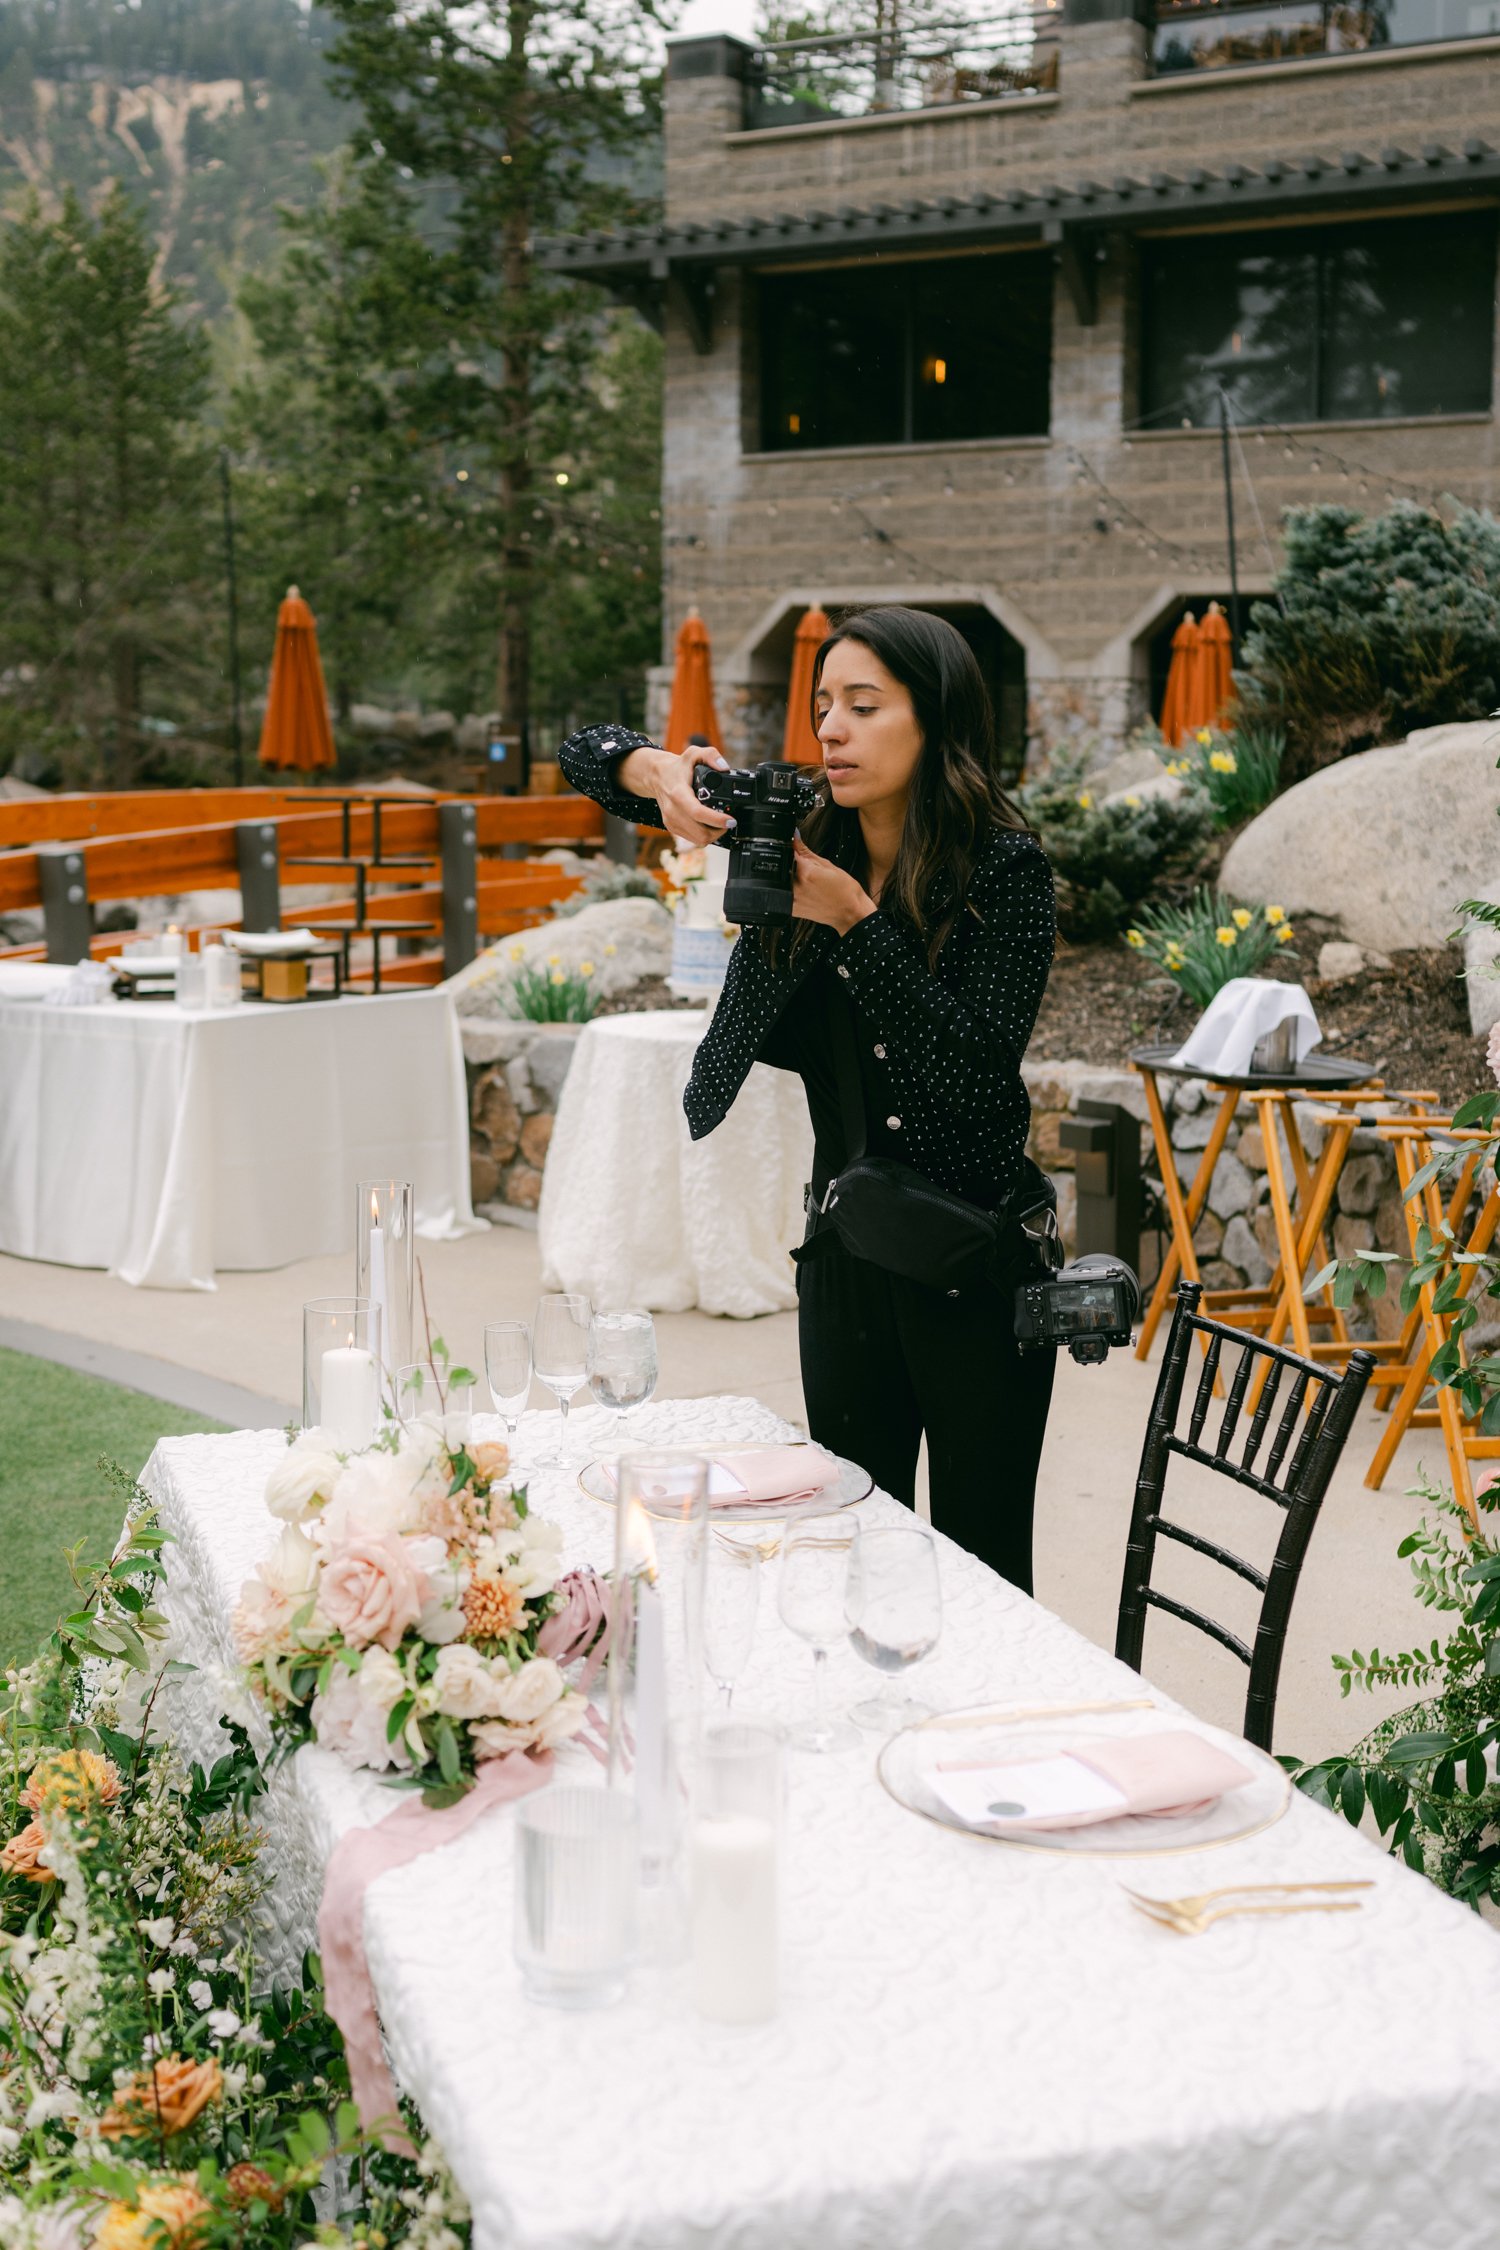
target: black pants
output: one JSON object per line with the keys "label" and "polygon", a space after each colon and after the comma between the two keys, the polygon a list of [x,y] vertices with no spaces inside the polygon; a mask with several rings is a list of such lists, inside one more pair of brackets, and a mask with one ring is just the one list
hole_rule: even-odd
{"label": "black pants", "polygon": [[912,1507],[920,1439],[927,1434],[932,1523],[1027,1593],[1032,1592],[1032,1530],[1035,1484],[1056,1367],[1051,1349],[1021,1354],[1013,1334],[1013,1306],[994,1289],[953,1299],[852,1256],[834,1240],[798,1268],[800,1361],[810,1434],[815,1441],[861,1464],[881,1488]]}

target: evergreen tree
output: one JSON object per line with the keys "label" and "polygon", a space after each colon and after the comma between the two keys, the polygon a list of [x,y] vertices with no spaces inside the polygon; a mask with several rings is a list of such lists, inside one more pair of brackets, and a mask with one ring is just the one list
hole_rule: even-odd
{"label": "evergreen tree", "polygon": [[493,512],[499,614],[494,697],[506,727],[529,732],[539,556],[553,527],[558,463],[583,450],[599,401],[587,378],[602,319],[592,292],[558,283],[537,265],[537,237],[616,223],[639,210],[645,160],[655,145],[655,104],[646,34],[657,19],[656,0],[477,0],[462,9],[438,4],[408,10],[399,0],[328,0],[344,31],[331,53],[337,80],[364,111],[355,146],[440,186],[448,215],[447,298],[463,357],[454,356],[444,398],[454,435],[472,448],[472,477]]}
{"label": "evergreen tree", "polygon": [[0,725],[11,741],[45,745],[82,776],[98,756],[116,786],[132,781],[138,765],[143,677],[154,667],[169,677],[195,665],[207,455],[198,421],[208,386],[208,348],[202,333],[178,320],[174,297],[153,281],[153,252],[141,213],[116,189],[92,218],[70,192],[53,220],[33,202],[18,221],[0,228],[0,671],[8,691],[0,699]]}

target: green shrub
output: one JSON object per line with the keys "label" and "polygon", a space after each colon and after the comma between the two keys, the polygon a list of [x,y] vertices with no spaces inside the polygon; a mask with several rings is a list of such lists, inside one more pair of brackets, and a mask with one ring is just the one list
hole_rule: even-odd
{"label": "green shrub", "polygon": [[583,963],[577,973],[565,969],[556,961],[516,968],[506,999],[510,1011],[521,1019],[540,1022],[587,1022],[594,1014],[598,999],[591,987],[593,963]]}
{"label": "green shrub", "polygon": [[577,891],[554,906],[552,919],[571,918],[587,907],[631,897],[644,897],[661,902],[661,887],[651,870],[598,859],[591,864]]}
{"label": "green shrub", "polygon": [[1286,744],[1285,732],[1277,728],[1247,724],[1227,731],[1203,728],[1166,770],[1202,789],[1211,806],[1214,825],[1220,829],[1236,828],[1262,810],[1277,795]]}
{"label": "green shrub", "polygon": [[1221,895],[1203,886],[1183,905],[1144,909],[1126,934],[1128,943],[1147,954],[1200,1009],[1205,1008],[1221,988],[1235,977],[1255,976],[1273,954],[1291,943],[1294,932],[1281,907],[1273,904],[1256,909],[1234,905]]}
{"label": "green shrub", "polygon": [[1021,792],[1022,807],[1038,831],[1057,880],[1059,925],[1066,936],[1080,940],[1109,938],[1119,932],[1141,901],[1165,881],[1188,872],[1207,838],[1211,817],[1207,803],[1193,791],[1174,800],[1148,796],[1099,807],[1074,770],[1062,765],[1055,774]]}
{"label": "green shrub", "polygon": [[1236,678],[1247,720],[1286,729],[1290,746],[1284,778],[1287,782],[1350,752],[1401,739],[1414,728],[1486,716],[1500,701],[1500,523],[1481,511],[1459,508],[1452,523],[1404,501],[1373,518],[1343,506],[1315,506],[1288,510],[1283,519],[1285,557],[1274,600],[1255,603]]}

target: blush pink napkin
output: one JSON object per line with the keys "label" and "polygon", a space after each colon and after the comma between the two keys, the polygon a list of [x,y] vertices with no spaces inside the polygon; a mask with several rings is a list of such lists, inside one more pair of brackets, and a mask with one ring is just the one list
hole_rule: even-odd
{"label": "blush pink napkin", "polygon": [[[813,1444],[751,1447],[743,1450],[714,1452],[710,1462],[733,1477],[743,1489],[737,1493],[711,1492],[711,1507],[741,1506],[747,1504],[782,1504],[812,1499],[837,1486],[840,1471],[837,1459]],[[617,1484],[614,1464],[603,1464],[609,1483]]]}
{"label": "blush pink napkin", "polygon": [[1060,1745],[1054,1754],[1073,1758],[1119,1790],[1126,1799],[1124,1806],[1013,1820],[995,1819],[993,1827],[1030,1831],[1076,1828],[1131,1816],[1172,1817],[1196,1811],[1253,1779],[1251,1770],[1216,1745],[1185,1729],[1108,1740],[1094,1739]]}
{"label": "blush pink napkin", "polygon": [[366,1890],[379,1876],[460,1837],[484,1811],[533,1791],[551,1776],[552,1754],[513,1752],[482,1764],[474,1787],[456,1803],[441,1810],[430,1809],[414,1794],[377,1825],[352,1830],[341,1838],[328,1862],[318,1922],[326,2007],[345,2040],[352,2092],[363,2126],[379,2131],[388,2150],[410,2156],[416,2153],[400,2122],[398,2095],[384,2055],[364,1941],[363,1909]]}

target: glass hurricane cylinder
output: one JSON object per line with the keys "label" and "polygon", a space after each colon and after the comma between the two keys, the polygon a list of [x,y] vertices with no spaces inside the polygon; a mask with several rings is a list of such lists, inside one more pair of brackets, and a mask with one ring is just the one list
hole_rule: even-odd
{"label": "glass hurricane cylinder", "polygon": [[378,1433],[381,1417],[380,1312],[366,1296],[311,1300],[303,1306],[303,1427],[325,1429],[339,1452],[355,1451],[370,1444]]}
{"label": "glass hurricane cylinder", "polygon": [[762,1724],[727,1721],[707,1726],[700,1747],[693,1790],[689,1852],[693,1996],[699,2013],[714,2021],[739,2024],[766,2022],[777,2013],[779,1974],[779,1863],[783,1805],[781,1746],[777,1730]]}
{"label": "glass hurricane cylinder", "polygon": [[394,1380],[397,1369],[414,1358],[413,1331],[415,1272],[414,1192],[412,1183],[387,1180],[360,1181],[356,1188],[356,1293],[374,1303],[381,1312],[381,1348],[387,1401],[395,1411]]}
{"label": "glass hurricane cylinder", "polygon": [[639,1873],[635,1807],[628,1797],[607,1788],[555,1787],[522,1801],[517,1811],[517,1862],[514,1901],[515,1952],[528,1998],[571,2009],[607,2005],[623,1996],[636,1944]]}
{"label": "glass hurricane cylinder", "polygon": [[703,1457],[675,1451],[631,1451],[619,1458],[614,1588],[615,1625],[608,1658],[611,1785],[631,1793],[638,1811],[642,1880],[649,1887],[664,1887],[674,1879],[682,1838],[685,1793],[690,1783],[701,1719],[703,1590],[708,1528],[707,1465]]}

